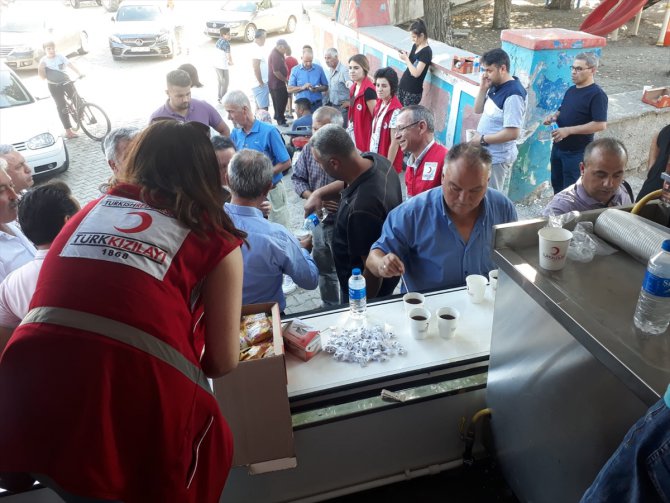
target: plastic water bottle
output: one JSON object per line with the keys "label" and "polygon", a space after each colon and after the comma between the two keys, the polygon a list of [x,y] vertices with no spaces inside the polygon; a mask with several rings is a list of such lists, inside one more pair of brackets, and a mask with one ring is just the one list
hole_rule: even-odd
{"label": "plastic water bottle", "polygon": [[480,57],[478,56],[477,55],[474,59],[473,66],[473,73],[479,73],[480,71]]}
{"label": "plastic water bottle", "polygon": [[363,277],[359,268],[354,268],[352,271],[352,275],[348,281],[350,310],[353,318],[359,319],[364,317],[366,312],[366,282],[364,277]]}
{"label": "plastic water bottle", "polygon": [[305,220],[303,224],[303,230],[307,231],[308,232],[313,232],[314,229],[320,224],[320,220],[318,216],[314,213],[313,213],[309,215],[308,215]]}
{"label": "plastic water bottle", "polygon": [[664,332],[670,323],[670,240],[665,240],[662,244],[662,250],[650,259],[647,268],[643,282],[634,317],[635,326],[643,332],[649,334],[660,334]]}
{"label": "plastic water bottle", "polygon": [[550,123],[550,127],[552,131],[559,129],[559,127],[558,125],[555,121]]}

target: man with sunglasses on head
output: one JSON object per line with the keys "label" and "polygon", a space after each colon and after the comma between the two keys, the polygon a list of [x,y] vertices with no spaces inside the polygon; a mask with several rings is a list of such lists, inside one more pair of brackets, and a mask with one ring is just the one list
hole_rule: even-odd
{"label": "man with sunglasses on head", "polygon": [[607,126],[607,116],[608,98],[604,91],[593,81],[599,62],[593,53],[581,53],[576,56],[571,69],[571,75],[574,85],[567,90],[558,111],[545,119],[544,124],[549,125],[555,122],[558,127],[552,131],[553,144],[551,154],[551,183],[555,195],[578,180],[580,176],[580,165],[583,161],[585,148],[594,138],[594,133],[605,130]]}

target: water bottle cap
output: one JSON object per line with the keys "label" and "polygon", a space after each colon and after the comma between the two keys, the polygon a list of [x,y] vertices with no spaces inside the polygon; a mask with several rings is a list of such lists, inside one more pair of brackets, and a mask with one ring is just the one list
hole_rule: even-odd
{"label": "water bottle cap", "polygon": [[354,268],[352,271],[352,275],[361,275],[361,269],[359,268]]}
{"label": "water bottle cap", "polygon": [[664,240],[662,244],[662,249],[665,251],[670,252],[670,240]]}

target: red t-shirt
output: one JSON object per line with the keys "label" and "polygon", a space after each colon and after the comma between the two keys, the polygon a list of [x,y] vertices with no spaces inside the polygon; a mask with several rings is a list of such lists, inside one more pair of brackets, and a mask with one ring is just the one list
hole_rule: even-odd
{"label": "red t-shirt", "polygon": [[[77,322],[77,328],[49,317],[17,327],[0,361],[0,471],[38,472],[50,477],[67,492],[88,497],[134,502],[151,501],[218,502],[232,461],[232,436],[211,392],[151,352],[111,338],[112,331],[133,335],[133,340],[156,341],[191,363],[200,380],[204,378],[199,363],[203,343],[194,333],[199,287],[205,277],[240,241],[232,236],[210,233],[205,240],[198,237],[165,211],[157,210],[139,201],[138,187],[124,185],[86,206],[68,222],[52,245],[45,260],[30,308],[57,308]],[[88,327],[80,324],[91,318]]]}

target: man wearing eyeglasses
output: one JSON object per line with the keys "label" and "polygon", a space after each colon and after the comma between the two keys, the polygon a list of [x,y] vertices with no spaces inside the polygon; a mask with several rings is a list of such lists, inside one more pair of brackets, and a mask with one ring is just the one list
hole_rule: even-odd
{"label": "man wearing eyeglasses", "polygon": [[447,149],[434,140],[434,114],[426,107],[419,105],[410,105],[401,110],[396,120],[395,137],[403,152],[410,155],[405,173],[405,179],[407,190],[407,195],[411,197],[432,188],[440,186],[444,161]]}
{"label": "man wearing eyeglasses", "polygon": [[581,53],[576,56],[571,69],[571,75],[574,85],[567,90],[558,111],[545,119],[544,124],[549,125],[555,122],[558,127],[552,131],[553,144],[551,154],[551,183],[555,195],[576,182],[580,176],[580,165],[583,161],[585,148],[594,139],[594,133],[605,130],[607,126],[607,116],[608,98],[604,91],[593,81],[599,62],[593,53]]}
{"label": "man wearing eyeglasses", "polygon": [[[459,287],[464,285],[466,276],[473,274],[485,274],[496,267],[492,260],[492,238],[494,225],[516,221],[517,215],[514,205],[506,196],[488,185],[492,160],[490,153],[480,145],[469,143],[462,143],[453,147],[447,154],[440,187],[436,187],[410,199],[389,213],[382,229],[381,236],[372,246],[366,262],[366,271],[378,278],[391,278],[403,276],[402,291],[421,291]],[[368,296],[374,296],[374,292],[369,289]]]}

